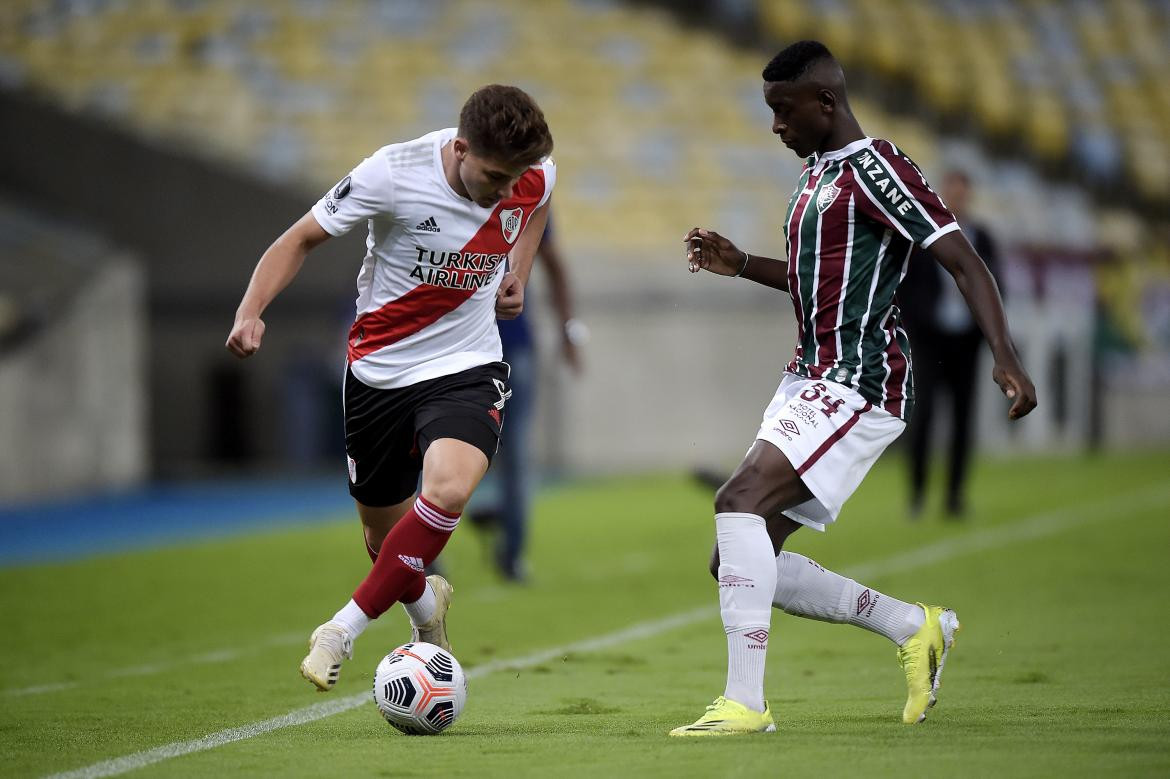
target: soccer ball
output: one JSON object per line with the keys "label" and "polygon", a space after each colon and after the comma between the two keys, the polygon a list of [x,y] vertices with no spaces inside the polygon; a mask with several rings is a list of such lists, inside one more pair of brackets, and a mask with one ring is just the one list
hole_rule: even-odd
{"label": "soccer ball", "polygon": [[467,692],[467,679],[459,663],[449,652],[429,643],[417,642],[406,644],[395,649],[381,660],[374,674],[373,695],[375,704],[388,723],[407,735],[425,735],[438,733],[449,727],[460,714],[465,704]]}

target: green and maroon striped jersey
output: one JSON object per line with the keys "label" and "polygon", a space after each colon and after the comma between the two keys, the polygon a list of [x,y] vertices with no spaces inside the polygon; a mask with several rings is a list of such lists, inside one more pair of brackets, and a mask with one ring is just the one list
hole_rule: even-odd
{"label": "green and maroon striped jersey", "polygon": [[794,358],[786,370],[801,376],[831,381],[852,387],[868,401],[901,418],[908,419],[914,399],[909,342],[900,320],[894,294],[905,273],[914,244],[928,247],[941,236],[959,228],[954,218],[914,163],[889,141],[865,138],[834,151],[809,158],[788,207],[785,225],[789,285],[798,324],[798,340]]}

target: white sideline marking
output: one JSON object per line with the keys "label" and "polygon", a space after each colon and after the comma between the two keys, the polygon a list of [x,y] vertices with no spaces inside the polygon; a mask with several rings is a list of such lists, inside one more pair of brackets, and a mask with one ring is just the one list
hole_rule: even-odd
{"label": "white sideline marking", "polygon": [[[842,569],[840,573],[851,578],[870,578],[899,573],[953,558],[1001,547],[1019,541],[1033,540],[1068,530],[1106,514],[1161,505],[1170,500],[1170,486],[1157,485],[1152,488],[1087,505],[1036,515],[1010,524],[973,532],[924,546],[909,552]],[[122,774],[175,757],[208,750],[284,728],[308,723],[356,708],[370,702],[370,692],[364,692],[295,710],[281,716],[214,733],[199,739],[173,743],[49,776],[48,779],[92,779]],[[709,605],[660,619],[635,624],[623,630],[510,659],[489,662],[470,669],[467,674],[469,680],[503,670],[527,668],[576,652],[590,652],[686,626],[715,615],[718,609]]]}
{"label": "white sideline marking", "polygon": [[[907,569],[947,559],[959,552],[972,552],[1003,545],[1008,541],[1018,541],[1044,535],[1092,518],[1102,511],[1123,508],[1140,508],[1147,501],[1170,500],[1170,491],[1155,488],[1108,501],[1107,509],[1103,509],[1104,501],[1094,505],[1049,512],[979,532],[952,538],[873,563],[863,563],[841,572],[851,578],[866,579],[881,575],[888,565]],[[276,635],[257,644],[241,648],[213,650],[171,660],[111,670],[94,678],[103,679],[150,675],[189,665],[227,662],[248,654],[270,648],[303,642],[305,637],[300,632]],[[0,690],[1,695],[16,697],[53,693],[78,688],[82,682],[71,681]],[[508,589],[497,585],[487,585],[471,593],[462,600],[479,602],[499,600],[507,595]],[[1000,537],[1005,533],[1011,536],[1006,540]],[[1084,511],[1091,515],[1078,518]]]}
{"label": "white sideline marking", "polygon": [[[233,742],[247,739],[275,730],[307,723],[350,710],[371,703],[371,693],[368,691],[308,706],[278,717],[218,732],[202,738],[169,744],[156,748],[100,762],[87,767],[51,775],[50,779],[93,779],[121,774],[175,757],[216,748]],[[586,652],[649,636],[690,624],[714,614],[715,610],[710,605],[662,619],[636,624],[625,630],[511,659],[485,663],[469,670],[467,676],[472,679],[502,670],[526,668],[576,652]]]}

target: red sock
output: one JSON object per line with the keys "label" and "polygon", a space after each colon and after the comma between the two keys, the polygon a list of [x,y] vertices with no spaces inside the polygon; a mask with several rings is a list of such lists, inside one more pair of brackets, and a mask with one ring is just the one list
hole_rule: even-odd
{"label": "red sock", "polygon": [[426,585],[423,569],[438,557],[458,523],[459,515],[443,511],[420,496],[412,507],[393,527],[384,541],[371,571],[354,592],[353,599],[369,617],[376,618],[386,611],[397,601],[412,602],[421,597]]}

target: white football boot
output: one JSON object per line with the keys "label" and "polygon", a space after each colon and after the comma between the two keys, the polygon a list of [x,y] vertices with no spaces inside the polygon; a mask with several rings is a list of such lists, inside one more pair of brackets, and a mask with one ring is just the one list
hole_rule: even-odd
{"label": "white football boot", "polygon": [[451,648],[447,635],[445,624],[445,617],[451,603],[454,589],[445,578],[439,575],[432,575],[425,578],[434,591],[436,599],[435,611],[431,619],[424,624],[416,626],[412,625],[412,642],[425,642],[438,646],[446,651],[451,653]]}
{"label": "white football boot", "polygon": [[339,623],[331,621],[318,627],[311,635],[309,641],[310,651],[299,666],[302,676],[310,681],[323,693],[332,689],[339,677],[340,667],[343,660],[352,658],[352,640],[348,633]]}

